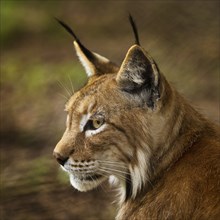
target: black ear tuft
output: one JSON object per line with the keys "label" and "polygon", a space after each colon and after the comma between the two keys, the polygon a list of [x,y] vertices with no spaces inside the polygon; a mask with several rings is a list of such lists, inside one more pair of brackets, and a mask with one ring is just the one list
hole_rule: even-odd
{"label": "black ear tuft", "polygon": [[58,23],[63,27],[64,27],[64,29],[74,37],[74,39],[79,45],[83,52],[89,60],[93,60],[94,58],[94,57],[93,53],[84,46],[76,35],[70,27],[65,23],[57,18],[54,19],[57,20]]}
{"label": "black ear tuft", "polygon": [[85,69],[87,74],[89,77],[93,75],[99,75],[107,73],[113,73],[118,71],[118,66],[106,58],[100,55],[89,50],[84,46],[76,35],[73,31],[67,24],[60,20],[56,18],[55,18],[58,23],[69,33],[71,34],[71,35],[74,39],[74,46],[76,50],[76,52],[81,62]]}
{"label": "black ear tuft", "polygon": [[71,28],[65,23],[57,18],[55,16],[55,20],[63,27],[64,27],[64,28],[67,32],[71,34],[71,36],[73,36],[75,40],[79,43],[80,42],[78,38]]}
{"label": "black ear tuft", "polygon": [[139,37],[137,27],[133,18],[129,12],[129,18],[130,24],[131,24],[135,39],[135,44],[140,45]]}

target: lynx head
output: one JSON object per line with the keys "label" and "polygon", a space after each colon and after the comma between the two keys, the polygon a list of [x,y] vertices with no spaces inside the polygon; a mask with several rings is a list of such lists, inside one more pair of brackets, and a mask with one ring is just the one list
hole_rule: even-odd
{"label": "lynx head", "polygon": [[86,85],[78,91],[70,98],[65,107],[67,114],[66,129],[61,139],[54,149],[54,155],[65,171],[69,173],[71,185],[80,191],[85,191],[90,190],[96,187],[104,181],[109,178],[120,184],[122,196],[122,202],[128,198],[134,198],[141,189],[148,183],[148,179],[152,168],[150,164],[151,152],[154,141],[151,134],[151,127],[153,122],[153,118],[157,115],[160,108],[161,98],[163,91],[161,84],[161,75],[155,62],[143,48],[139,44],[136,28],[131,18],[130,18],[136,37],[136,43],[128,51],[121,65],[118,66],[104,57],[87,49],[79,40],[70,28],[62,22],[58,21],[75,37],[74,46],[77,54],[88,75],[88,81]]}

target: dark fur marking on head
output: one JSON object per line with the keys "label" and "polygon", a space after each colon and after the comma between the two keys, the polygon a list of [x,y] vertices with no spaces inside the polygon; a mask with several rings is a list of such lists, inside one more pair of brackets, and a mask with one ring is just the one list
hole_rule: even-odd
{"label": "dark fur marking on head", "polygon": [[139,45],[140,47],[140,44],[138,32],[137,27],[133,18],[129,12],[129,20],[132,27],[133,32],[135,37],[135,44]]}
{"label": "dark fur marking on head", "polygon": [[131,198],[132,194],[132,187],[133,189],[132,182],[130,172],[126,175],[126,190],[125,201],[126,201]]}

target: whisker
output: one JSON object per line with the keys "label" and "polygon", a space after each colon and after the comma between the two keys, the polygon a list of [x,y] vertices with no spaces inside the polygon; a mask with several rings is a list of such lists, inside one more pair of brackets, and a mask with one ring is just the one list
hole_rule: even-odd
{"label": "whisker", "polygon": [[127,180],[127,177],[126,177],[129,173],[113,169],[109,169],[104,167],[100,168],[103,170],[104,168],[104,171],[110,174],[113,174],[119,177],[123,180],[128,181],[128,179],[130,183],[131,182],[128,178]]}
{"label": "whisker", "polygon": [[104,176],[105,177],[109,178],[109,175],[103,174],[103,173],[98,171],[97,173]]}
{"label": "whisker", "polygon": [[[109,175],[105,174],[102,173],[104,172],[100,172],[98,171],[97,173],[107,178],[109,178]],[[104,192],[107,192],[107,190],[105,186],[106,185],[101,184],[100,185]]]}
{"label": "whisker", "polygon": [[67,102],[69,98],[64,95],[60,93],[58,93],[58,95],[65,99]]}
{"label": "whisker", "polygon": [[106,162],[118,163],[122,163],[123,162],[115,161],[110,160],[112,161],[106,160],[99,160],[97,161]]}
{"label": "whisker", "polygon": [[107,192],[103,185],[101,183],[100,186],[105,193],[107,193]]}
{"label": "whisker", "polygon": [[114,171],[119,173],[126,174],[126,175],[130,173],[119,170],[107,167],[102,167],[104,166],[100,167],[101,168],[106,169],[110,171]]}
{"label": "whisker", "polygon": [[99,168],[100,170],[107,173],[111,175],[113,174],[117,176],[123,180],[128,181],[129,180],[130,183],[130,180],[128,178],[127,180],[126,175],[121,175],[123,174],[118,173],[115,171],[114,170],[111,174],[110,170],[106,170],[101,168]]}
{"label": "whisker", "polygon": [[127,168],[125,165],[119,164],[114,164],[103,162],[101,162],[100,165],[111,166],[118,168],[117,167],[128,169]]}
{"label": "whisker", "polygon": [[68,74],[68,78],[70,82],[72,91],[72,95],[73,95],[75,91],[74,90],[73,84],[71,79],[69,75]]}
{"label": "whisker", "polygon": [[[89,175],[89,176],[92,180],[94,182],[98,182],[94,179],[93,179],[92,175]],[[98,187],[95,187],[96,191],[98,191]]]}
{"label": "whisker", "polygon": [[69,89],[60,81],[58,79],[58,84],[61,88],[65,90],[69,97],[71,97],[71,93]]}
{"label": "whisker", "polygon": [[153,188],[153,185],[151,181],[145,177],[145,180],[150,183],[150,184]]}
{"label": "whisker", "polygon": [[114,175],[113,174],[119,177],[123,180],[126,180],[126,177],[122,175],[118,174],[115,173],[115,174],[108,171],[100,168],[101,171],[106,173],[110,175]]}
{"label": "whisker", "polygon": [[101,160],[96,160],[100,162],[101,162],[105,163],[103,162],[115,164],[119,164],[123,165],[125,163],[121,162],[111,161]]}

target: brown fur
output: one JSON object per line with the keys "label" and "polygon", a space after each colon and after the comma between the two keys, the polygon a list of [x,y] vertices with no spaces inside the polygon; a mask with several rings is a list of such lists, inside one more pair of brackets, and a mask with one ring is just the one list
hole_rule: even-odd
{"label": "brown fur", "polygon": [[[160,138],[158,145],[159,150],[155,152],[153,166],[157,167],[152,175],[153,186],[134,200],[130,200],[122,205],[118,215],[117,219],[139,220],[144,219],[219,219],[220,215],[220,148],[219,128],[207,121],[189,105],[185,101],[177,92],[173,91],[171,97],[175,95],[173,110],[171,106],[164,106],[171,116],[168,121]],[[168,150],[165,149],[168,144]],[[173,144],[170,146],[169,142]]]}
{"label": "brown fur", "polygon": [[[90,78],[86,86],[72,96],[66,106],[70,118],[67,122],[67,128],[61,140],[57,145],[54,152],[56,159],[67,158],[72,164],[81,161],[82,168],[85,161],[107,160],[114,164],[104,173],[98,170],[99,174],[108,175],[112,174],[117,177],[122,193],[117,220],[170,219],[220,219],[220,147],[219,128],[205,119],[194,109],[183,98],[166,80],[164,76],[159,70],[151,57],[140,47],[136,45],[129,50],[119,70],[115,65],[113,73],[109,73],[105,71],[111,69],[104,67],[109,64],[101,60],[98,66],[103,72],[94,74],[98,60],[94,63],[87,59],[85,54],[80,55],[82,51],[75,41],[76,51],[82,60],[84,66],[88,65],[94,73]],[[106,128],[96,134],[88,136],[85,131],[80,131],[79,127],[83,116],[89,113],[94,118],[98,114],[104,117]],[[102,162],[98,162],[98,168],[102,166]],[[113,173],[113,168],[119,170]],[[83,188],[82,192],[88,190]]]}

